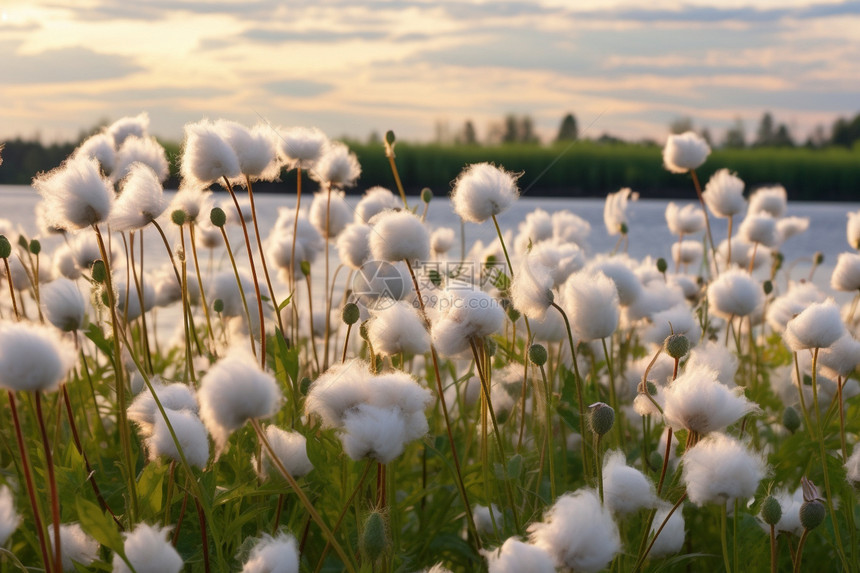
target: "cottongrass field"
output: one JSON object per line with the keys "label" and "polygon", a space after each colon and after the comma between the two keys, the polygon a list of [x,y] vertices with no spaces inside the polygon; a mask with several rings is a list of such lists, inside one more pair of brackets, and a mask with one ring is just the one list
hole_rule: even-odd
{"label": "cottongrass field", "polygon": [[[39,237],[26,236],[15,222],[0,223],[3,280],[0,304],[0,384],[6,392],[0,418],[0,571],[237,572],[428,571],[552,572],[721,570],[744,571],[860,570],[857,529],[860,476],[857,304],[860,291],[860,213],[848,213],[846,252],[840,255],[829,281],[783,280],[793,261],[785,242],[798,233],[814,233],[807,219],[786,216],[787,193],[779,184],[746,193],[740,176],[723,169],[701,183],[695,174],[711,150],[692,132],[668,138],[663,165],[687,184],[700,205],[666,207],[666,224],[677,238],[670,260],[627,256],[627,213],[637,195],[627,188],[606,196],[605,225],[619,239],[612,252],[592,252],[589,224],[573,212],[533,210],[517,228],[501,228],[496,218],[518,200],[517,175],[489,163],[469,164],[451,186],[456,219],[434,229],[425,222],[433,193],[406,198],[397,171],[394,134],[388,132],[384,148],[398,189],[371,187],[353,209],[342,194],[361,170],[350,150],[316,130],[204,121],[186,126],[181,159],[182,187],[170,203],[162,193],[169,163],[143,115],[120,120],[86,141],[57,170],[37,176]],[[272,229],[259,230],[252,183],[281,177],[290,194]],[[488,242],[461,243],[465,225],[492,225],[498,237]],[[161,269],[142,247],[144,234],[160,236],[169,263]],[[164,317],[175,322],[175,336],[154,335]],[[41,249],[49,233],[63,236],[53,253]],[[711,233],[714,218],[728,219],[726,237]],[[302,170],[319,184],[302,194]]]}

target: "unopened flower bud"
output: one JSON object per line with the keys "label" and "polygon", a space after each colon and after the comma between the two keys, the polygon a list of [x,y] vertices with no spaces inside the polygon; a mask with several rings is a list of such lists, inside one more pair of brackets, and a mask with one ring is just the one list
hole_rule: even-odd
{"label": "unopened flower bud", "polygon": [[214,301],[213,305],[213,309],[216,313],[220,313],[223,312],[224,308],[224,303],[222,299],[219,298]]}
{"label": "unopened flower bud", "polygon": [[342,319],[344,323],[348,325],[352,325],[356,323],[360,318],[360,310],[357,304],[350,302],[345,305],[342,310]]}
{"label": "unopened flower bud", "polygon": [[768,495],[764,500],[761,507],[761,516],[765,523],[769,525],[776,525],[782,517],[782,509],[777,499],[772,495]]}
{"label": "unopened flower bud", "polygon": [[802,505],[799,513],[801,525],[807,530],[811,530],[819,526],[823,521],[826,515],[826,509],[823,503],[817,500],[804,502]]}
{"label": "unopened flower bud", "polygon": [[8,239],[5,235],[0,235],[0,258],[7,259],[11,254],[11,245]]}
{"label": "unopened flower bud", "polygon": [[487,338],[485,342],[485,348],[487,355],[491,357],[495,356],[497,349],[497,344],[492,338]]}
{"label": "unopened flower bud", "polygon": [[763,290],[766,296],[773,292],[773,284],[771,280],[765,280],[763,283]]}
{"label": "unopened flower bud", "polygon": [[782,422],[783,426],[792,433],[798,430],[801,424],[801,418],[797,411],[793,407],[789,406],[783,411]]}
{"label": "unopened flower bud", "polygon": [[509,306],[507,310],[507,312],[508,316],[512,323],[513,322],[517,322],[521,316],[521,313],[514,308],[513,306]]}
{"label": "unopened flower bud", "polygon": [[107,277],[106,267],[104,263],[100,258],[93,263],[91,274],[93,281],[100,283],[104,283]]}
{"label": "unopened flower bud", "polygon": [[182,226],[186,221],[186,213],[180,209],[176,209],[171,214],[171,218],[172,222],[178,226]]}
{"label": "unopened flower bud", "polygon": [[359,332],[361,338],[369,342],[369,335],[368,331],[367,320],[360,325]]}
{"label": "unopened flower bud", "polygon": [[661,257],[657,259],[656,263],[657,269],[660,273],[666,273],[668,266],[666,259]]}
{"label": "unopened flower bud", "polygon": [[627,224],[622,222],[619,226],[620,233],[623,235],[627,235],[629,230]]}
{"label": "unopened flower bud", "polygon": [[372,511],[365,522],[360,541],[360,548],[362,553],[367,557],[368,561],[373,562],[377,561],[389,548],[389,542],[384,519],[381,513],[377,511]]}
{"label": "unopened flower bud", "polygon": [[430,203],[434,196],[433,191],[429,188],[426,187],[422,189],[421,194],[421,198],[424,203]]}
{"label": "unopened flower bud", "polygon": [[219,207],[214,207],[210,212],[210,220],[212,224],[216,227],[223,227],[226,223],[226,213]]}
{"label": "unopened flower bud", "polygon": [[676,360],[683,358],[689,351],[690,347],[689,341],[685,335],[681,334],[672,334],[665,339],[664,344],[664,348],[667,354]]}
{"label": "unopened flower bud", "polygon": [[38,256],[41,251],[41,245],[39,241],[35,239],[34,239],[30,241],[29,245],[29,249],[30,253],[31,253]]}
{"label": "unopened flower bud", "polygon": [[819,251],[814,254],[814,264],[816,265],[820,265],[824,262],[825,258],[825,257],[823,253]]}
{"label": "unopened flower bud", "polygon": [[590,425],[593,432],[600,436],[604,435],[610,431],[614,425],[615,415],[614,409],[608,405],[602,402],[598,402],[589,406],[590,410]]}
{"label": "unopened flower bud", "polygon": [[546,363],[548,358],[548,354],[546,348],[542,345],[538,343],[530,345],[529,352],[529,358],[531,362],[538,366],[542,366]]}
{"label": "unopened flower bud", "polygon": [[657,394],[657,388],[656,384],[652,381],[647,379],[646,384],[646,389],[649,395],[654,396],[658,395]]}

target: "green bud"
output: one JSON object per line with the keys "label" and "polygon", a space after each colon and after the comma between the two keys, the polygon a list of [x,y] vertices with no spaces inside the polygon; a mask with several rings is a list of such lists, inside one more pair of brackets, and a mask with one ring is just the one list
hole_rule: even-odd
{"label": "green bud", "polygon": [[784,262],[784,255],[780,252],[778,252],[774,254],[775,261],[774,262],[774,266],[775,270],[779,270],[782,266]]}
{"label": "green bud", "polygon": [[5,235],[0,235],[0,258],[7,259],[11,254],[12,247],[10,242]]}
{"label": "green bud", "polygon": [[171,214],[171,218],[172,222],[178,226],[184,225],[186,221],[186,213],[180,209],[176,209]]}
{"label": "green bud", "polygon": [[421,193],[421,197],[422,201],[426,203],[430,203],[434,196],[433,191],[429,188],[426,187],[422,189]]}
{"label": "green bud", "polygon": [[396,138],[395,134],[392,130],[388,130],[385,135],[385,140],[386,144],[393,146],[396,142]]}
{"label": "green bud", "polygon": [[773,292],[773,284],[771,280],[767,280],[763,282],[763,290],[766,296]]}
{"label": "green bud", "polygon": [[619,225],[619,229],[622,235],[627,235],[629,230],[629,229],[626,223],[622,223]]}
{"label": "green bud", "polygon": [[300,391],[302,395],[307,395],[310,387],[313,381],[308,377],[303,377],[300,381]]}
{"label": "green bud", "polygon": [[110,304],[110,300],[106,289],[102,289],[100,292],[100,299],[102,303],[104,306],[109,308]]}
{"label": "green bud", "polygon": [[18,238],[18,245],[23,249],[27,251],[29,247],[29,243],[24,235],[19,235]]}
{"label": "green bud", "polygon": [[350,302],[343,307],[342,312],[342,319],[345,324],[352,325],[356,323],[360,318],[360,310],[357,304]]}
{"label": "green bud", "polygon": [[808,501],[804,502],[801,506],[799,515],[801,524],[805,529],[810,530],[814,529],[820,525],[824,520],[826,514],[826,510],[824,505],[821,501],[817,500]]}
{"label": "green bud", "polygon": [[686,336],[682,334],[672,334],[665,339],[664,344],[664,349],[668,355],[677,360],[683,358],[689,351],[690,347],[690,343]]}
{"label": "green bud", "polygon": [[99,259],[93,263],[91,274],[93,280],[98,283],[105,283],[107,276],[106,267],[103,260]]}
{"label": "green bud", "polygon": [[513,322],[517,322],[521,316],[521,313],[514,308],[513,306],[509,306],[507,310],[507,312],[508,316],[512,323]]}
{"label": "green bud", "polygon": [[530,345],[529,352],[529,358],[531,362],[538,366],[542,366],[546,363],[548,358],[548,354],[546,348],[542,345],[538,343]]}
{"label": "green bud", "polygon": [[210,221],[214,226],[219,228],[223,227],[226,223],[226,213],[219,207],[214,207],[210,212]]}
{"label": "green bud", "polygon": [[816,252],[814,255],[814,264],[816,265],[820,265],[824,262],[825,258],[823,253],[821,252]]}
{"label": "green bud", "polygon": [[600,436],[604,435],[610,431],[614,425],[615,415],[614,409],[605,403],[598,402],[589,406],[590,410],[589,419],[592,431]]}
{"label": "green bud", "polygon": [[301,271],[304,276],[309,276],[310,272],[311,266],[309,261],[301,261],[300,266]]}
{"label": "green bud", "polygon": [[768,495],[763,501],[760,514],[765,523],[769,525],[776,525],[782,517],[782,509],[777,499],[773,495]]}
{"label": "green bud", "polygon": [[389,550],[389,541],[386,529],[385,521],[381,513],[377,511],[372,511],[366,520],[361,535],[359,542],[361,553],[371,562],[375,562]]}
{"label": "green bud", "polygon": [[649,458],[649,466],[654,469],[662,468],[663,462],[663,455],[659,452],[655,450],[650,453]]}
{"label": "green bud", "polygon": [[216,313],[220,313],[223,312],[224,308],[224,303],[222,299],[218,298],[213,303],[213,309]]}
{"label": "green bud", "polygon": [[657,268],[660,273],[666,273],[668,268],[668,264],[666,260],[666,259],[661,257],[657,259],[656,264]]}
{"label": "green bud", "polygon": [[782,422],[783,426],[792,433],[796,432],[799,428],[801,424],[801,418],[797,411],[793,407],[789,406],[783,411]]}
{"label": "green bud", "polygon": [[652,381],[647,379],[646,384],[646,389],[649,395],[654,396],[658,395],[657,394],[657,388],[656,384]]}
{"label": "green bud", "polygon": [[366,321],[361,324],[361,325],[359,329],[359,333],[362,339],[366,340],[364,341],[369,341],[369,335],[368,330],[367,321]]}
{"label": "green bud", "polygon": [[41,251],[41,245],[39,241],[35,239],[34,239],[30,241],[29,246],[29,252],[35,255],[39,255]]}
{"label": "green bud", "polygon": [[429,269],[428,274],[429,278],[432,284],[437,287],[440,287],[442,283],[442,277],[440,273],[435,269]]}

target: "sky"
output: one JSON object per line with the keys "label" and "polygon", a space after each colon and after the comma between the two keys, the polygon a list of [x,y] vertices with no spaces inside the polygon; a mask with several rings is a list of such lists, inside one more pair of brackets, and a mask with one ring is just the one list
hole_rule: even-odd
{"label": "sky", "polygon": [[530,115],[544,141],[553,137],[565,113],[574,112],[586,137],[609,133],[631,139],[664,139],[673,120],[689,116],[697,126],[707,126],[717,138],[740,117],[750,138],[762,114],[768,110],[802,139],[817,126],[860,112],[860,1],[788,0],[639,0],[315,0],[0,0],[0,138],[40,136],[43,141],[68,141],[98,123],[147,111],[152,134],[179,142],[185,123],[222,117],[250,125],[264,120],[277,126],[317,126],[333,137],[348,136],[364,139],[373,131],[394,130],[399,139],[431,141],[440,125],[455,133],[468,118],[483,138],[490,123],[509,113]]}

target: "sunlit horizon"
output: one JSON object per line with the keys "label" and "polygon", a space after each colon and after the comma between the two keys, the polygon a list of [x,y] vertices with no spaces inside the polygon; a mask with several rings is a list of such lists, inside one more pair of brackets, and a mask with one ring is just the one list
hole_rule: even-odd
{"label": "sunlit horizon", "polygon": [[801,142],[819,125],[828,131],[834,120],[860,112],[860,2],[693,0],[685,3],[661,1],[643,9],[628,0],[460,2],[412,0],[370,1],[359,5],[333,0],[312,6],[266,0],[248,1],[153,0],[132,5],[123,0],[47,1],[0,1],[0,71],[3,105],[0,110],[0,139],[39,136],[44,142],[67,141],[97,124],[146,111],[150,116],[152,133],[168,140],[181,141],[183,124],[205,118],[227,118],[251,125],[263,120],[279,126],[314,125],[334,137],[347,136],[359,139],[393,128],[401,139],[430,142],[443,132],[453,135],[470,119],[483,140],[491,124],[511,113],[530,116],[542,141],[552,140],[565,113],[573,112],[585,137],[606,133],[630,139],[663,139],[672,120],[689,117],[697,128],[708,128],[717,141],[740,118],[750,140],[763,113],[769,112]]}

